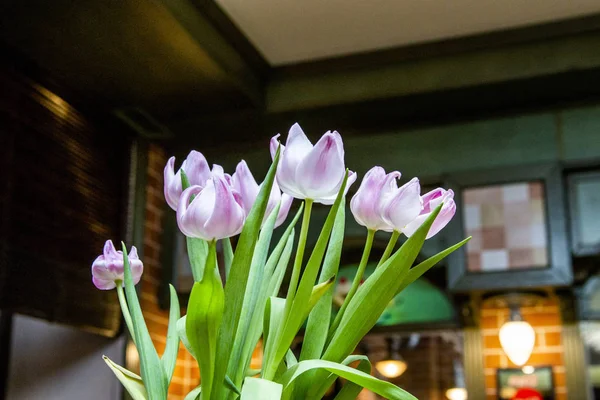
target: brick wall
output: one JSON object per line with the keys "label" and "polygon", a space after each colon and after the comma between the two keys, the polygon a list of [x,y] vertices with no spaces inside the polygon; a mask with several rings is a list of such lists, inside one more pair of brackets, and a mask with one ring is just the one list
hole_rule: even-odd
{"label": "brick wall", "polygon": [[[556,400],[567,400],[561,331],[562,333],[562,326],[559,307],[556,301],[548,301],[540,305],[533,307],[525,307],[521,308],[523,319],[531,324],[536,334],[536,340],[534,350],[527,364],[533,366],[553,366]],[[482,313],[483,354],[484,358],[486,395],[488,400],[495,400],[497,392],[496,372],[498,368],[517,368],[510,361],[501,348],[498,336],[500,327],[509,319],[509,310],[505,308],[483,308]]]}
{"label": "brick wall", "polygon": [[[152,144],[149,148],[147,179],[147,193],[146,214],[144,232],[144,256],[143,260],[145,269],[142,279],[141,294],[141,300],[144,316],[153,341],[160,355],[164,350],[168,324],[168,312],[160,309],[157,302],[157,294],[162,276],[160,260],[162,225],[164,213],[173,211],[166,206],[163,193],[163,170],[167,160],[166,154],[162,148]],[[186,394],[199,384],[199,372],[196,361],[192,358],[181,344],[176,366],[169,393],[169,400],[182,400]],[[186,310],[181,310],[183,316]]]}

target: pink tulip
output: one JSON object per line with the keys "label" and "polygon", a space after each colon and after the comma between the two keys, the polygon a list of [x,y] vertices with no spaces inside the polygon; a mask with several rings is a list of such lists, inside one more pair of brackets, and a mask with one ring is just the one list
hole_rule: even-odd
{"label": "pink tulip", "polygon": [[382,190],[387,180],[388,176],[400,177],[400,172],[394,171],[387,175],[382,167],[376,166],[369,170],[365,175],[358,190],[351,200],[350,207],[356,222],[370,230],[389,230],[390,226],[383,219],[380,213],[380,204],[382,197]]}
{"label": "pink tulip", "polygon": [[[203,187],[211,176],[211,172],[208,164],[202,153],[195,151],[191,151],[188,156],[183,162],[180,169],[175,173],[174,169],[175,161],[175,157],[170,157],[164,170],[164,193],[166,201],[173,210],[177,210],[182,191],[181,170],[185,171],[191,185],[197,185]],[[214,166],[213,169],[219,166]]]}
{"label": "pink tulip", "polygon": [[[323,204],[333,204],[345,176],[346,170],[344,162],[344,152],[342,139],[338,132],[327,131],[314,147],[296,122],[290,129],[285,146],[281,146],[281,156],[277,174],[277,182],[284,193],[299,199],[310,199]],[[273,158],[279,144],[278,134],[271,139],[270,149]],[[346,191],[356,179],[356,174],[351,171],[346,187]]]}
{"label": "pink tulip", "polygon": [[[241,232],[245,219],[245,213],[241,204],[241,200],[223,176],[215,175],[206,182],[204,189],[200,186],[191,186],[182,193],[177,210],[177,220],[179,228],[186,236],[204,239],[209,241],[233,236]],[[191,196],[196,197],[190,203]]]}
{"label": "pink tulip", "polygon": [[[232,185],[235,191],[239,193],[242,206],[247,216],[255,202],[261,187],[256,181],[251,172],[246,162],[243,160],[238,163],[235,172],[232,177]],[[285,220],[292,204],[293,198],[286,194],[282,194],[276,181],[274,181],[263,220],[263,224],[276,206],[281,202],[279,212],[275,223],[275,227],[280,226]]]}
{"label": "pink tulip", "polygon": [[440,187],[429,192],[422,196],[423,204],[423,209],[418,217],[405,228],[404,232],[408,238],[415,232],[435,209],[442,203],[444,203],[438,215],[432,225],[427,235],[427,239],[431,238],[447,225],[453,217],[456,211],[456,205],[453,198],[454,194],[452,190],[445,190]]}
{"label": "pink tulip", "polygon": [[[92,265],[92,281],[97,288],[103,290],[109,290],[116,287],[116,281],[124,281],[124,267],[123,252],[116,250],[111,240],[107,240],[104,246],[103,253],[95,259]],[[131,250],[128,255],[132,275],[134,284],[139,283],[143,270],[143,265],[138,256],[136,247],[132,246]]]}
{"label": "pink tulip", "polygon": [[379,208],[381,216],[391,229],[387,229],[390,231],[404,232],[406,226],[416,219],[420,214],[423,207],[423,203],[420,194],[420,184],[418,179],[414,178],[402,186],[398,188],[396,181],[400,174],[394,176],[393,173],[387,176],[381,195],[380,208]]}

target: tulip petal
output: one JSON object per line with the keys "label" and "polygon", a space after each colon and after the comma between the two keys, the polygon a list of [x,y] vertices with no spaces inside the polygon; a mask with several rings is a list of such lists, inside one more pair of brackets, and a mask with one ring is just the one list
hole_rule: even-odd
{"label": "tulip petal", "polygon": [[423,207],[420,195],[420,185],[417,177],[413,179],[401,187],[389,198],[384,207],[384,211],[383,216],[386,222],[400,233],[407,225],[418,217]]}
{"label": "tulip petal", "polygon": [[281,225],[286,219],[290,210],[293,201],[293,197],[288,195],[284,193],[284,194],[281,195],[281,204],[278,215],[276,220],[275,227],[277,227]]}
{"label": "tulip petal", "polygon": [[245,214],[242,208],[236,201],[232,192],[231,188],[223,178],[215,176],[212,181],[214,188],[214,202],[212,206],[212,213],[204,225],[205,232],[209,233],[210,239],[220,239],[232,236],[241,232],[245,218]]}
{"label": "tulip petal", "polygon": [[328,196],[335,195],[339,189],[343,180],[345,172],[344,160],[339,147],[343,146],[338,136],[331,133],[325,133],[314,147],[300,162],[295,173],[295,181],[302,192],[307,198],[316,199]]}
{"label": "tulip petal", "polygon": [[[213,180],[209,180],[205,188],[198,186],[191,186],[182,193],[177,210],[177,217],[178,227],[185,236],[205,238],[198,234],[198,225],[203,223],[208,219],[214,203],[214,186],[209,183]],[[191,203],[190,202],[191,196],[196,196]],[[197,207],[200,202],[201,206]]]}
{"label": "tulip petal", "polygon": [[191,185],[195,185],[204,186],[206,182],[211,176],[211,172],[207,161],[203,154],[197,151],[192,150],[188,155],[185,161],[185,168],[182,166],[187,175]]}
{"label": "tulip petal", "polygon": [[232,187],[238,192],[241,197],[241,203],[246,214],[249,213],[259,193],[259,187],[246,162],[243,160],[237,164],[236,171],[232,177]]}
{"label": "tulip petal", "polygon": [[176,211],[182,188],[181,185],[181,180],[178,173],[177,177],[174,171],[175,157],[170,157],[165,167],[164,172],[164,195],[167,202],[170,207]]}
{"label": "tulip petal", "polygon": [[[282,148],[281,161],[277,173],[277,181],[283,192],[302,199],[306,197],[296,182],[296,172],[299,164],[312,150],[313,146],[297,123],[290,128],[285,148]],[[273,155],[273,144],[271,144],[271,151]]]}
{"label": "tulip petal", "polygon": [[[324,205],[330,205],[334,203],[337,196],[337,191],[336,193],[330,196],[324,196],[317,198],[319,199],[314,199],[315,201]],[[345,190],[346,195],[349,189],[356,180],[357,176],[356,172],[350,171],[347,173],[349,174]],[[339,187],[338,190],[339,192]]]}
{"label": "tulip petal", "polygon": [[355,219],[359,224],[373,230],[378,230],[385,224],[380,215],[378,208],[381,192],[386,176],[384,169],[378,165],[369,170],[363,179],[359,188],[356,193],[352,198],[350,202],[350,208]]}

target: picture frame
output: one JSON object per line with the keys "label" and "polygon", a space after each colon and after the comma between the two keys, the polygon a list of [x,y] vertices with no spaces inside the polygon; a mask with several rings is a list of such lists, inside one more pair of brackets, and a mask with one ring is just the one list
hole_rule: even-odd
{"label": "picture frame", "polygon": [[555,388],[553,370],[551,366],[541,366],[539,367],[531,367],[531,371],[524,371],[524,368],[510,368],[498,369],[496,373],[497,383],[497,400],[527,399],[555,400]]}
{"label": "picture frame", "polygon": [[600,169],[595,170],[575,172],[567,174],[567,184],[571,227],[572,250],[573,254],[577,256],[587,256],[600,254],[600,225],[592,218],[585,217],[600,210]]}
{"label": "picture frame", "polygon": [[541,182],[543,186],[544,211],[547,259],[547,265],[542,267],[501,270],[488,270],[480,272],[469,271],[467,267],[467,250],[464,246],[448,257],[448,285],[450,290],[456,292],[466,292],[474,290],[495,290],[555,286],[568,286],[573,282],[573,276],[568,242],[564,189],[560,167],[555,164],[538,164],[515,167],[459,173],[448,176],[446,186],[454,191],[457,208],[454,220],[448,225],[446,234],[449,241],[457,242],[467,236],[464,220],[463,193],[466,189],[497,185],[509,185],[518,183]]}

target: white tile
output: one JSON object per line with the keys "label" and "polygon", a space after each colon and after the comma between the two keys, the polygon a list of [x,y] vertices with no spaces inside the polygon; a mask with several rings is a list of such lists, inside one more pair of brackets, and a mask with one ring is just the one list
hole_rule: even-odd
{"label": "white tile", "polygon": [[533,247],[546,247],[547,243],[547,233],[544,224],[533,224],[530,226],[531,238],[531,243]]}
{"label": "white tile", "polygon": [[481,228],[481,207],[478,205],[465,205],[464,210],[464,214],[465,228],[468,230],[478,229]]}
{"label": "white tile", "polygon": [[529,197],[529,193],[528,184],[523,183],[516,184],[506,185],[502,187],[503,201],[505,203],[510,203],[523,201],[527,201]]}
{"label": "white tile", "polygon": [[500,250],[486,250],[482,251],[481,255],[481,259],[482,263],[481,268],[483,271],[504,270],[508,269],[509,264],[509,260],[508,251],[504,249]]}

